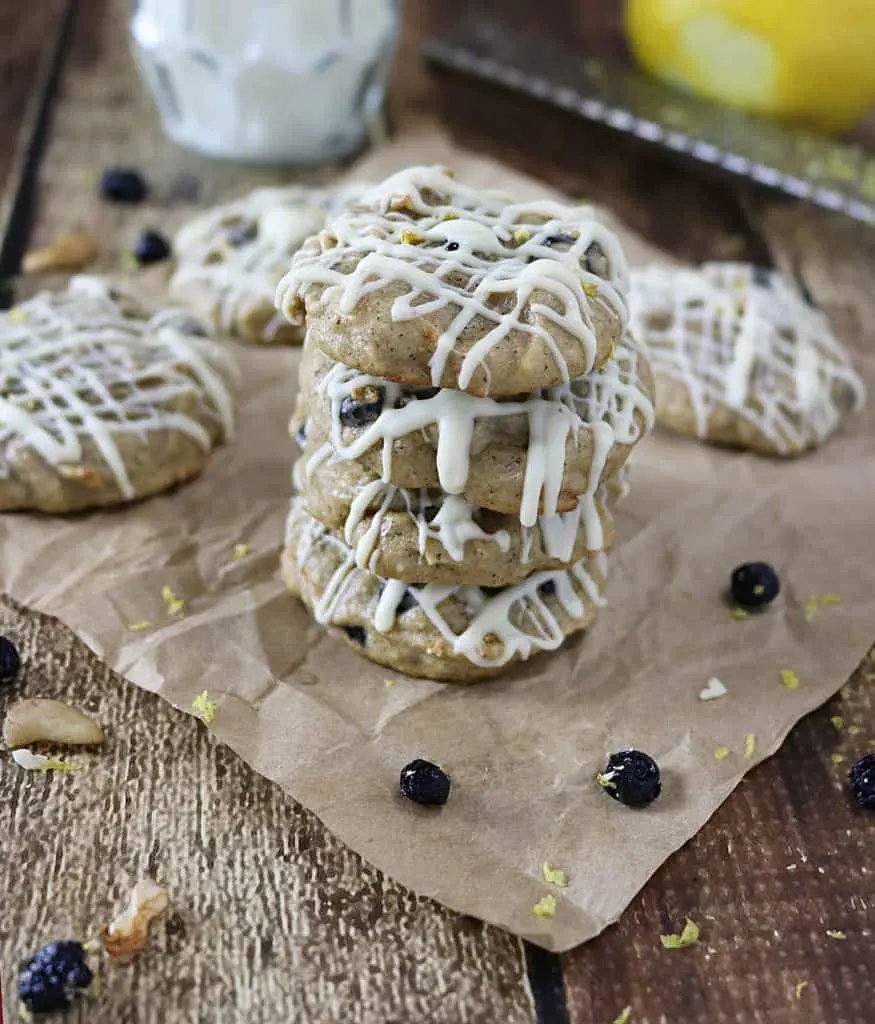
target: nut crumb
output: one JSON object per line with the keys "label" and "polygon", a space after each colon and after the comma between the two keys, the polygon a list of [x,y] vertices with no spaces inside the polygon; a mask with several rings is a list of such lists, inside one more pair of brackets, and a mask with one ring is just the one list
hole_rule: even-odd
{"label": "nut crumb", "polygon": [[104,949],[109,958],[124,960],[141,951],[146,947],[150,927],[153,921],[166,911],[169,905],[169,896],[167,891],[148,878],[137,883],[131,894],[127,908],[108,926],[101,929],[101,937]]}
{"label": "nut crumb", "polygon": [[32,698],[17,701],[9,707],[3,726],[3,738],[9,747],[23,747],[42,742],[60,745],[98,745],[104,742],[103,729],[87,715],[76,707],[56,700]]}
{"label": "nut crumb", "polygon": [[61,236],[48,246],[28,252],[24,258],[22,266],[24,274],[37,274],[58,271],[74,271],[83,269],[96,259],[100,251],[99,243],[93,235],[83,231],[74,231]]}
{"label": "nut crumb", "polygon": [[728,691],[725,685],[716,677],[711,677],[708,681],[707,685],[699,692],[698,697],[699,701],[708,701],[718,699],[726,695]]}

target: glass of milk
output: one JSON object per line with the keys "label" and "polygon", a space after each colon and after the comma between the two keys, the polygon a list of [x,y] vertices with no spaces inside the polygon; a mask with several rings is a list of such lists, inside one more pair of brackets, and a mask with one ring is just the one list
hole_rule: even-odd
{"label": "glass of milk", "polygon": [[384,129],[386,84],[398,34],[400,0],[137,0],[131,22],[135,56],[159,110],[164,129],[175,142],[211,157],[250,162],[307,164],[329,161],[351,154]]}

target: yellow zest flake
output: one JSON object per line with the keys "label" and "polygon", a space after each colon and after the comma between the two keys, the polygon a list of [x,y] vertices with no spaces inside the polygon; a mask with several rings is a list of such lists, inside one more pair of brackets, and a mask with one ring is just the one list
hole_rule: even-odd
{"label": "yellow zest flake", "polygon": [[725,746],[720,746],[715,749],[713,756],[715,760],[720,761],[727,757],[730,753],[730,749]]}
{"label": "yellow zest flake", "polygon": [[192,707],[198,717],[208,725],[213,721],[218,705],[214,702],[210,701],[207,689],[200,693],[192,703]]}
{"label": "yellow zest flake", "polygon": [[26,748],[20,748],[12,751],[12,758],[20,767],[30,771],[81,771],[81,765],[68,762],[52,757],[34,753]]}
{"label": "yellow zest flake", "polygon": [[424,240],[423,236],[417,232],[405,228],[401,233],[400,239],[402,244],[409,245],[414,245],[420,243]]}
{"label": "yellow zest flake", "polygon": [[755,742],[756,744],[755,734],[750,733],[745,736],[744,758],[749,758],[753,756],[755,749]]}
{"label": "yellow zest flake", "polygon": [[251,551],[250,545],[243,543],[237,543],[233,549],[233,558],[238,561],[243,559],[248,556]]}
{"label": "yellow zest flake", "polygon": [[813,595],[806,601],[804,609],[804,615],[806,622],[812,622],[815,618],[817,614],[819,605],[817,597]]}
{"label": "yellow zest flake", "polygon": [[162,599],[166,605],[168,614],[172,616],[181,612],[185,606],[185,600],[177,596],[169,586],[166,585],[162,587],[161,594]]}
{"label": "yellow zest flake", "polygon": [[384,678],[384,685],[388,688],[394,686],[398,680],[393,678]]}
{"label": "yellow zest flake", "polygon": [[749,614],[745,609],[736,606],[732,610],[732,617],[735,619],[740,621],[748,618]]}
{"label": "yellow zest flake", "polygon": [[25,321],[27,316],[26,312],[20,308],[16,307],[12,307],[7,314],[9,319],[17,324]]}
{"label": "yellow zest flake", "polygon": [[531,231],[525,228],[517,228],[512,235],[513,241],[520,245],[522,245],[532,237]]}
{"label": "yellow zest flake", "polygon": [[609,789],[617,789],[616,784],[610,776],[600,772],[596,776],[596,781],[602,788]]}
{"label": "yellow zest flake", "polygon": [[839,595],[835,594],[825,594],[820,596],[819,602],[822,607],[828,607],[837,605],[841,603],[841,599]]}
{"label": "yellow zest flake", "polygon": [[458,219],[458,214],[451,212],[446,212],[440,219],[445,222],[454,220]]}
{"label": "yellow zest flake", "polygon": [[683,928],[680,934],[675,934],[661,935],[660,940],[662,947],[666,949],[680,949],[687,948],[693,945],[698,941],[700,933],[699,927],[691,918],[687,917]]}
{"label": "yellow zest flake", "polygon": [[147,620],[142,620],[140,621],[128,623],[126,628],[130,631],[137,632],[146,630],[152,627],[152,623]]}
{"label": "yellow zest flake", "polygon": [[831,756],[832,763],[836,765],[842,764],[846,759],[845,755],[838,753],[833,753]]}
{"label": "yellow zest flake", "polygon": [[795,690],[799,688],[800,682],[798,676],[794,670],[787,668],[781,670],[781,679],[784,686],[791,690]]}
{"label": "yellow zest flake", "polygon": [[845,932],[840,930],[827,930],[826,934],[829,937],[836,940],[844,940],[848,937]]}
{"label": "yellow zest flake", "polygon": [[583,290],[587,297],[591,299],[596,298],[598,294],[598,285],[592,282],[585,282],[583,285]]}
{"label": "yellow zest flake", "polygon": [[567,887],[569,883],[568,877],[566,872],[552,865],[548,862],[544,862],[542,869],[543,878],[545,882],[563,888]]}
{"label": "yellow zest flake", "polygon": [[856,724],[852,724],[847,727],[847,731],[850,736],[856,736],[862,731],[862,727]]}
{"label": "yellow zest flake", "polygon": [[540,899],[532,908],[532,913],[537,917],[541,919],[549,919],[555,916],[557,905],[556,897],[551,894],[547,894]]}
{"label": "yellow zest flake", "polygon": [[838,731],[842,730],[844,726],[844,720],[842,716],[838,715],[835,715],[830,717],[830,722],[834,728]]}
{"label": "yellow zest flake", "polygon": [[802,991],[807,987],[809,983],[806,979],[797,983],[795,987],[795,997],[797,1001],[801,999]]}
{"label": "yellow zest flake", "polygon": [[629,1024],[631,1017],[631,1006],[628,1004],[614,1020],[612,1024]]}

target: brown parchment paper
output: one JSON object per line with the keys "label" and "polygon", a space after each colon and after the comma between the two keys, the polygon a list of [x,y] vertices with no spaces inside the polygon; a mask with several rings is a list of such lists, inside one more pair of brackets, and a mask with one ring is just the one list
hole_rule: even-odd
{"label": "brown parchment paper", "polygon": [[[278,580],[277,563],[288,499],[293,448],[286,431],[296,386],[297,353],[240,349],[243,376],[238,439],[216,455],[200,479],[176,492],[126,509],[65,520],[26,515],[0,515],[0,584],[15,600],[61,619],[121,674],[186,710],[204,688],[219,705],[211,729],[254,768],[287,789],[365,858],[417,891],[558,951],[586,941],[612,922],[661,863],[696,832],[754,764],[775,751],[793,724],[841,686],[875,639],[875,403],[818,454],[787,464],[711,449],[658,432],[635,450],[631,492],[620,514],[621,542],[613,559],[608,605],[591,634],[488,683],[466,688],[409,680],[366,662],[316,626]],[[461,177],[527,194],[548,191],[498,165],[457,151],[439,138],[403,140],[367,159],[356,173],[371,179],[405,163],[436,160],[454,164]],[[610,800],[593,781],[607,754],[632,745],[655,755],[664,773],[664,795],[647,811],[632,811]],[[769,613],[737,621],[720,598],[732,567],[751,558],[766,558],[780,568],[784,593]],[[399,768],[418,755],[444,764],[455,784],[451,802],[437,813],[411,806],[396,795]],[[550,890],[540,876],[545,860],[567,871],[570,881],[551,920],[536,919],[531,907]],[[860,336],[847,336],[859,366],[875,392],[875,345]],[[836,593],[842,600],[807,623],[803,607],[811,594]],[[729,688],[727,697],[703,704],[696,695],[715,674]],[[165,584],[186,601],[184,616],[170,618],[160,595]],[[659,255],[621,228],[631,262]],[[802,684],[792,692],[781,684],[780,669],[794,668]],[[744,758],[745,735],[755,734],[755,753]],[[146,620],[154,628],[132,633],[127,625]],[[236,544],[250,545],[247,558],[234,560]],[[718,745],[731,749],[722,761],[713,758]]]}

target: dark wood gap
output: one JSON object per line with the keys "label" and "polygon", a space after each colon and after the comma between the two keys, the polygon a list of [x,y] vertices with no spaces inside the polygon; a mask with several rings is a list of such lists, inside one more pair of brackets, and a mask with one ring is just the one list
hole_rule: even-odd
{"label": "dark wood gap", "polygon": [[524,947],[527,973],[535,1007],[537,1024],[570,1024],[561,959],[559,955],[524,941]]}

